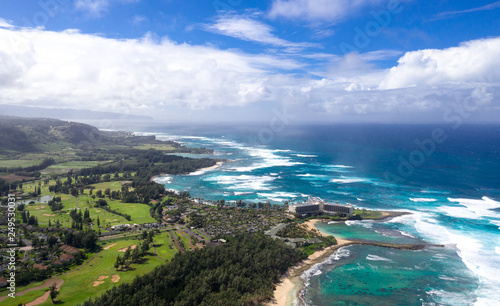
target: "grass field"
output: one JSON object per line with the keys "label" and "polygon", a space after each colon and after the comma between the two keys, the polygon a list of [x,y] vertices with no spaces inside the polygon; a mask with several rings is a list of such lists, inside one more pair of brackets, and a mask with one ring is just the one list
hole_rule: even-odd
{"label": "grass field", "polygon": [[[153,218],[151,217],[149,211],[150,207],[145,204],[140,204],[122,203],[119,201],[116,200],[112,201],[108,201],[108,206],[112,209],[130,215],[132,219],[130,222],[138,224],[158,222]],[[118,216],[119,215],[113,215]]]}
{"label": "grass field", "polygon": [[175,149],[173,146],[165,144],[142,144],[144,145],[136,146],[135,145],[134,149],[144,149],[142,150],[154,149],[164,151],[171,151]]}
{"label": "grass field", "polygon": [[[114,267],[117,255],[122,254],[118,249],[127,247],[131,245],[138,245],[139,241],[134,239],[126,239],[128,240],[107,241],[104,246],[109,245],[116,244],[107,250],[103,250],[96,254],[95,258],[78,270],[71,271],[58,277],[64,280],[58,299],[66,305],[77,305],[91,297],[95,297],[99,296],[107,290],[122,283],[131,281],[137,276],[152,271],[156,266],[166,263],[153,255],[147,255],[144,263],[135,263],[131,265],[132,270],[126,271],[117,271]],[[43,295],[44,290],[38,290],[29,293],[25,296],[21,296],[12,301],[12,299],[2,302],[2,305],[11,306],[15,306],[21,303],[27,303],[33,300],[37,297]],[[93,286],[94,282],[98,280],[99,276],[108,276],[101,285]],[[112,282],[112,275],[118,275],[120,278],[118,282]],[[43,305],[53,305],[49,298]],[[18,292],[24,288],[17,288]]]}
{"label": "grass field", "polygon": [[38,165],[41,163],[41,160],[31,160],[23,159],[19,159],[17,160],[0,160],[0,167],[5,167],[9,168],[14,167],[27,167],[31,166]]}
{"label": "grass field", "polygon": [[45,173],[62,173],[66,172],[70,170],[78,170],[83,168],[94,167],[98,165],[105,164],[110,162],[112,161],[71,161],[69,162],[61,163],[54,165],[50,166],[43,171]]}
{"label": "grass field", "polygon": [[78,197],[74,197],[70,195],[63,194],[59,194],[55,196],[61,196],[64,207],[62,211],[58,213],[54,213],[47,204],[33,204],[26,206],[26,210],[30,211],[30,215],[36,216],[38,219],[39,226],[48,226],[49,218],[53,226],[57,220],[62,223],[62,226],[71,227],[71,219],[69,215],[69,211],[75,208],[84,209],[89,209],[90,216],[94,221],[95,228],[97,231],[97,217],[99,217],[102,232],[105,232],[104,227],[109,227],[120,224],[133,223],[139,224],[156,222],[156,220],[149,215],[149,206],[144,204],[136,204],[122,203],[118,200],[112,200],[106,199],[110,208],[131,216],[131,221],[126,220],[124,217],[111,213],[101,208],[97,208],[93,206],[94,200],[85,194]]}
{"label": "grass field", "polygon": [[154,242],[156,246],[156,250],[157,254],[160,258],[165,259],[170,261],[175,255],[178,251],[175,245],[170,236],[169,232],[161,232],[161,233],[154,237]]}
{"label": "grass field", "polygon": [[121,185],[120,181],[112,181],[110,182],[104,182],[91,185],[92,186],[96,189],[94,190],[100,190],[104,191],[105,189],[110,188],[110,190],[121,190],[122,185]]}

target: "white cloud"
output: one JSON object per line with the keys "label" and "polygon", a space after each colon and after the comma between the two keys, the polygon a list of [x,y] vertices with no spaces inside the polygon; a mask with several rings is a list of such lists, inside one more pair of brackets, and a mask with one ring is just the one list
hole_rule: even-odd
{"label": "white cloud", "polygon": [[468,84],[479,83],[500,82],[500,38],[476,40],[464,43],[459,46],[441,50],[435,49],[431,49],[409,52],[399,59],[397,66],[390,69],[389,73],[383,79],[380,84],[380,89],[388,89],[401,88],[415,86],[433,86],[441,84]]}
{"label": "white cloud", "polygon": [[147,22],[148,19],[144,16],[140,15],[135,15],[132,20],[131,23],[135,26],[137,26],[145,22]]}
{"label": "white cloud", "polygon": [[500,8],[500,1],[495,1],[497,2],[492,3],[482,6],[470,9],[457,11],[451,11],[443,12],[437,15],[435,19],[440,19],[456,15],[460,15],[463,14],[476,12],[480,11],[484,11],[496,9]]}
{"label": "white cloud", "polygon": [[88,13],[93,16],[99,16],[105,11],[109,8],[110,0],[76,0],[75,5],[76,9],[84,11]]}
{"label": "white cloud", "polygon": [[[316,59],[315,65],[323,60],[328,69],[314,72],[298,57],[294,60],[266,54],[251,55],[238,50],[220,50],[215,47],[179,44],[166,39],[153,39],[151,34],[141,39],[119,40],[81,33],[77,30],[54,32],[37,29],[0,29],[0,103],[11,104],[124,112],[133,111],[158,117],[197,113],[202,120],[235,120],[237,113],[241,120],[265,120],[264,112],[272,113],[272,108],[285,106],[301,120],[376,120],[401,120],[408,122],[419,120],[442,120],[443,112],[458,103],[472,99],[480,102],[482,113],[497,118],[500,102],[500,60],[496,55],[500,53],[500,38],[471,41],[454,48],[408,52],[400,58],[399,64],[391,69],[376,69],[369,61],[395,56],[397,51],[385,50],[362,54],[352,54],[342,57],[329,54],[314,53],[309,56]],[[307,69],[322,79],[313,79],[308,74],[297,75],[298,69]]]}
{"label": "white cloud", "polygon": [[206,25],[205,29],[212,32],[248,41],[258,42],[258,43],[281,47],[296,48],[300,50],[311,47],[320,47],[320,45],[306,42],[299,42],[299,43],[287,41],[276,36],[272,33],[274,29],[270,26],[249,16],[245,15],[242,16],[229,14],[218,17],[215,23],[210,25]]}
{"label": "white cloud", "polygon": [[310,21],[319,21],[338,22],[350,15],[365,7],[377,5],[381,3],[387,2],[387,0],[274,0],[269,15],[272,18],[281,17],[293,19],[298,19]]}
{"label": "white cloud", "polygon": [[75,30],[56,32],[22,29],[17,31],[0,29],[0,81],[0,99],[3,103],[59,106],[68,107],[123,110],[130,106],[148,105],[152,107],[161,102],[168,105],[182,105],[195,110],[217,106],[237,106],[257,102],[266,101],[269,94],[267,87],[272,83],[272,75],[270,71],[278,69],[297,69],[302,66],[295,61],[264,55],[251,55],[236,51],[222,51],[210,46],[196,46],[175,43],[166,39],[156,43],[148,37],[141,40],[118,40],[82,34]]}
{"label": "white cloud", "polygon": [[94,17],[100,17],[103,13],[107,11],[109,7],[113,2],[124,3],[135,3],[141,0],[76,0],[75,5],[76,9],[83,11]]}
{"label": "white cloud", "polygon": [[15,27],[13,26],[11,21],[3,19],[4,18],[0,18],[0,28],[11,28]]}

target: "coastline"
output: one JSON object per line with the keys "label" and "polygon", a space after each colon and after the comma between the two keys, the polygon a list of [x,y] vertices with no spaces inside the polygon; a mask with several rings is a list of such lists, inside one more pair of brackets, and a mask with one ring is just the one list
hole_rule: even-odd
{"label": "coastline", "polygon": [[186,175],[200,175],[205,173],[205,172],[213,170],[218,168],[224,164],[224,162],[222,161],[217,161],[215,165],[209,167],[201,168],[195,171],[188,174]]}
{"label": "coastline", "polygon": [[[382,243],[361,241],[349,240],[336,237],[337,244],[312,253],[308,258],[289,268],[287,272],[280,277],[280,282],[276,287],[274,291],[274,298],[264,305],[270,306],[279,305],[295,305],[301,291],[305,289],[303,281],[300,277],[303,273],[315,265],[323,262],[335,253],[339,248],[346,247],[353,245],[372,245],[382,247],[409,250],[416,250],[423,249],[427,245],[409,244],[399,244],[401,245]],[[315,229],[323,236],[330,236],[317,228],[316,229],[315,224],[326,220],[312,219],[303,223],[310,229]],[[391,212],[385,212],[388,214],[382,217],[384,219],[409,214],[404,212],[396,212],[392,215]]]}
{"label": "coastline", "polygon": [[[184,175],[200,175],[208,171],[210,171],[218,168],[224,164],[224,161],[219,161],[214,165],[209,167],[201,168],[195,171]],[[156,175],[150,178],[150,181],[152,181],[156,182],[156,179],[163,176],[168,176],[171,174],[167,174],[166,173],[162,174]]]}
{"label": "coastline", "polygon": [[[339,249],[356,243],[355,241],[341,239],[337,239],[337,244],[311,254],[308,258],[294,266],[289,268],[289,270],[280,278],[280,282],[276,287],[274,291],[274,299],[266,304],[264,304],[270,306],[273,305],[291,305],[295,300],[303,285],[302,281],[300,277],[304,272],[313,266],[324,261]],[[323,232],[322,235],[326,236]]]}

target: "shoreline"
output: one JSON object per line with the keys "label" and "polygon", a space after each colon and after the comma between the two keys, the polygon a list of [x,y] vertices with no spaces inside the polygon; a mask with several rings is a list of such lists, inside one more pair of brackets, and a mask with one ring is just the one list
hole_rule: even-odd
{"label": "shoreline", "polygon": [[225,163],[222,161],[217,161],[215,165],[209,167],[201,168],[193,172],[186,174],[187,175],[199,175],[203,174],[208,171],[216,169],[223,165]]}
{"label": "shoreline", "polygon": [[[303,281],[300,277],[303,273],[315,265],[323,262],[331,256],[336,253],[337,250],[343,247],[347,247],[353,245],[370,245],[382,247],[409,250],[417,250],[422,249],[428,245],[426,244],[393,244],[372,242],[351,240],[336,238],[338,244],[327,247],[312,254],[306,259],[289,268],[287,272],[280,277],[280,283],[277,284],[274,293],[274,298],[266,303],[267,306],[282,305],[292,305],[299,300],[299,295],[305,288]],[[313,228],[319,232],[323,236],[330,236],[317,228],[316,229],[315,224],[326,220],[312,219],[303,223],[310,229]],[[396,217],[399,216],[386,215],[382,218]],[[403,213],[402,215],[411,214],[409,213]]]}
{"label": "shoreline", "polygon": [[[183,175],[200,175],[208,171],[213,170],[218,168],[224,164],[224,161],[216,161],[218,162],[214,165],[209,167],[201,168],[193,172],[192,172],[185,174],[180,174]],[[156,175],[150,178],[150,181],[152,181],[156,182],[155,179],[165,176],[171,176],[171,174],[167,174],[166,173],[162,174]]]}

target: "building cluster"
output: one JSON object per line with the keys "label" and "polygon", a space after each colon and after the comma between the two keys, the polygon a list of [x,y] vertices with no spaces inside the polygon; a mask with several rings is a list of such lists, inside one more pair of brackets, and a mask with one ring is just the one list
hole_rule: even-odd
{"label": "building cluster", "polygon": [[299,214],[304,216],[309,215],[313,215],[322,213],[332,215],[338,214],[345,215],[353,215],[353,206],[349,204],[341,204],[337,203],[327,202],[318,197],[309,197],[307,202],[291,205],[289,205],[288,209],[290,213],[295,214]]}

